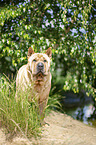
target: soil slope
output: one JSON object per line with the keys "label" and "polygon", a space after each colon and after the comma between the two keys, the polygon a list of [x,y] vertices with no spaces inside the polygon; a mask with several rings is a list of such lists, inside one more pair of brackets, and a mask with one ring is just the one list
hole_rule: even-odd
{"label": "soil slope", "polygon": [[38,137],[36,141],[33,137],[30,141],[28,139],[21,137],[14,137],[11,141],[6,140],[6,136],[5,135],[2,131],[2,129],[0,129],[0,145],[96,145],[96,128],[91,127],[82,123],[82,122],[75,120],[69,116],[68,116],[65,114],[60,113],[56,112],[52,112],[50,115],[45,118],[45,121],[49,124],[47,124],[42,127],[42,133],[41,137]]}

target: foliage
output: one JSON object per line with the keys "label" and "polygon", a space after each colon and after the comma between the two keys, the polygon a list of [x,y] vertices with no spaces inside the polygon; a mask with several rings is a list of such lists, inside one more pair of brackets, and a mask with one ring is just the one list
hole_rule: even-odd
{"label": "foliage", "polygon": [[[87,0],[76,1],[70,0],[72,1],[64,0],[66,1],[58,0],[46,0],[42,1],[40,0],[36,1],[28,0],[26,1],[22,0],[16,1],[14,0],[10,1],[2,0],[0,6],[1,11],[0,14],[0,30],[2,35],[0,37],[0,52],[1,50],[0,56],[1,60],[0,65],[0,69],[4,72],[10,73],[10,71],[14,73],[22,64],[27,62],[27,51],[30,46],[37,52],[43,51],[49,47],[52,47],[53,57],[52,69],[53,77],[53,83],[56,81],[59,68],[61,71],[60,76],[64,77],[63,88],[65,90],[73,90],[75,93],[82,89],[86,90],[88,95],[92,94],[96,99],[96,40],[96,36],[95,32],[96,30],[96,26],[95,19],[96,21],[95,9],[96,5],[95,0],[85,1]],[[63,78],[61,77],[61,82]]]}

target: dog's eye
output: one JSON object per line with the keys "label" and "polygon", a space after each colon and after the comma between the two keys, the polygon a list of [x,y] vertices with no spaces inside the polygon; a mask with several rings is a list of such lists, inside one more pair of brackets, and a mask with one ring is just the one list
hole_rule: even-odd
{"label": "dog's eye", "polygon": [[47,60],[44,60],[44,62],[47,62]]}
{"label": "dog's eye", "polygon": [[33,62],[36,62],[36,59],[34,59]]}

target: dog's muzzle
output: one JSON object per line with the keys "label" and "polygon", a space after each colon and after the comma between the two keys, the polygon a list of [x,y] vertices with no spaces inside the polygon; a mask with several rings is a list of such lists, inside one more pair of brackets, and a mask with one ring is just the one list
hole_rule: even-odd
{"label": "dog's muzzle", "polygon": [[42,73],[43,75],[44,71],[44,64],[41,62],[40,61],[37,65],[37,74],[40,73]]}

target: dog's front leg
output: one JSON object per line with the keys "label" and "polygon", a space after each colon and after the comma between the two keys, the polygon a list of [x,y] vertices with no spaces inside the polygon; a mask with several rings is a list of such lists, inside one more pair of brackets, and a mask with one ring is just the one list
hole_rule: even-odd
{"label": "dog's front leg", "polygon": [[39,102],[39,111],[41,119],[41,125],[44,124],[45,111],[45,109],[47,105],[48,99],[43,100],[45,101]]}

